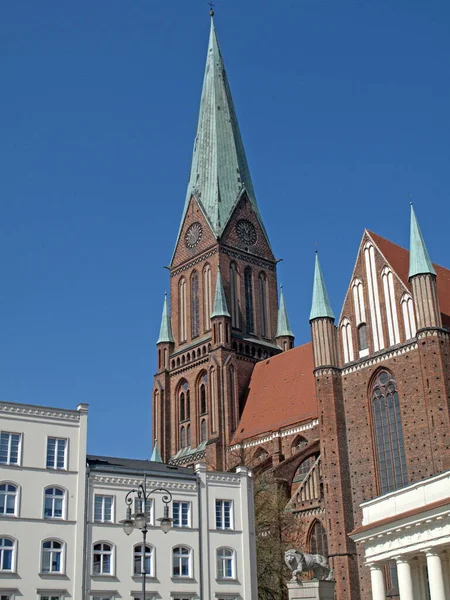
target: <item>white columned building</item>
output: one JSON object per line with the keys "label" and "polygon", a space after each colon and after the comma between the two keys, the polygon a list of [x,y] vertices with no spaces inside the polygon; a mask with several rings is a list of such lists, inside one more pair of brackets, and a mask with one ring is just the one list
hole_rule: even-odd
{"label": "white columned building", "polygon": [[372,600],[386,600],[385,579],[385,566],[395,561],[396,567],[400,600],[450,600],[450,471],[444,473],[366,502],[361,505],[363,512],[362,526],[352,532],[351,537],[364,546],[365,556],[371,574]]}

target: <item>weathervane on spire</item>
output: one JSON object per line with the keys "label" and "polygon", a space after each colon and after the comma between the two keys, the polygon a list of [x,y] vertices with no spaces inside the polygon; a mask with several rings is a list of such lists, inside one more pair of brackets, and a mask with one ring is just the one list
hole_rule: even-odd
{"label": "weathervane on spire", "polygon": [[210,11],[210,16],[213,17],[215,13],[214,10],[214,6],[215,6],[212,1],[213,0],[209,0],[208,5],[209,3]]}

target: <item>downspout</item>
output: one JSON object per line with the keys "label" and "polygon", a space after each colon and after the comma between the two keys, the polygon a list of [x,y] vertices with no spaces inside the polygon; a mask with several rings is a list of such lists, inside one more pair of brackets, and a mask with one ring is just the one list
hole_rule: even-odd
{"label": "downspout", "polygon": [[83,525],[84,529],[83,544],[83,577],[82,581],[83,599],[81,600],[88,600],[87,587],[87,547],[88,525],[88,518],[89,498],[90,494],[89,489],[89,478],[90,470],[89,466],[86,466],[86,480],[84,505],[84,521]]}
{"label": "downspout", "polygon": [[198,503],[199,539],[199,558],[200,580],[200,599],[206,598],[204,591],[204,578],[203,571],[204,573],[203,562],[203,537],[202,510],[201,487],[201,479],[197,473],[197,491]]}

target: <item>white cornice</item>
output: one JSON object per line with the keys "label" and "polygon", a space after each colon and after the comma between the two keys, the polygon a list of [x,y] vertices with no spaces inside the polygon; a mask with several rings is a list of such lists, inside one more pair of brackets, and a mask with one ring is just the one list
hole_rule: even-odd
{"label": "white cornice", "polygon": [[38,407],[31,405],[19,404],[4,402],[0,402],[0,411],[3,415],[7,414],[44,419],[53,419],[65,421],[80,422],[80,413],[76,411],[60,409],[55,409],[43,407]]}
{"label": "white cornice", "polygon": [[342,369],[341,372],[344,376],[345,375],[358,371],[365,368],[370,367],[390,359],[394,357],[400,356],[417,349],[418,347],[417,342],[413,342],[413,343],[403,346],[391,351],[385,352],[383,354],[379,355],[359,363]]}
{"label": "white cornice", "polygon": [[[128,478],[115,476],[99,475],[90,475],[90,481],[94,484],[112,485],[121,486],[137,486],[142,483],[142,478]],[[196,490],[196,482],[190,483],[179,481],[160,481],[147,479],[147,487],[152,488],[162,488],[182,490]]]}
{"label": "white cornice", "polygon": [[307,423],[281,431],[277,431],[273,432],[255,440],[249,442],[239,443],[232,446],[227,449],[228,453],[242,448],[248,448],[256,446],[273,440],[280,437],[282,438],[291,435],[310,429],[318,425],[319,421],[315,419]]}

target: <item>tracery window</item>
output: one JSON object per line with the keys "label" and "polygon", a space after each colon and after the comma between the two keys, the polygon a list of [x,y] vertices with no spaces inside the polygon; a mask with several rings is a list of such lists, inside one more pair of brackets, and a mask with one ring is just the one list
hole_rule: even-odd
{"label": "tracery window", "polygon": [[298,452],[299,452],[308,445],[308,442],[305,438],[301,436],[297,436],[294,440],[291,447],[293,455],[294,454]]}
{"label": "tracery window", "polygon": [[187,337],[187,318],[186,311],[187,307],[186,292],[186,281],[184,277],[180,279],[178,292],[179,296],[179,342],[181,343],[186,341]]}
{"label": "tracery window", "polygon": [[259,285],[260,307],[261,312],[260,317],[261,334],[264,338],[268,336],[268,314],[267,291],[267,278],[265,273],[261,272],[259,275]]}
{"label": "tracery window", "polygon": [[211,272],[210,264],[206,264],[203,270],[203,295],[204,317],[204,330],[208,332],[211,328],[212,300]]}
{"label": "tracery window", "polygon": [[230,265],[230,280],[231,302],[231,309],[232,327],[239,329],[240,327],[240,321],[239,282],[239,277],[236,264],[233,261]]}
{"label": "tracery window", "polygon": [[250,267],[246,267],[244,274],[245,298],[246,324],[246,328],[248,333],[254,333],[254,314],[253,291],[253,275],[252,271]]}
{"label": "tracery window", "polygon": [[381,495],[403,487],[408,484],[402,426],[398,391],[395,379],[391,373],[386,370],[381,370],[378,374],[371,387],[371,398],[378,471]]}
{"label": "tracery window", "polygon": [[190,419],[190,390],[187,390],[186,395],[186,419]]}
{"label": "tracery window", "polygon": [[197,271],[193,271],[191,278],[191,328],[192,338],[198,337],[200,332],[200,319],[199,296],[199,282],[198,275]]}
{"label": "tracery window", "polygon": [[187,425],[186,432],[186,441],[187,447],[190,447],[191,443],[191,426],[189,425]]}
{"label": "tracery window", "polygon": [[310,551],[313,554],[319,554],[327,558],[328,556],[328,552],[327,537],[325,529],[320,521],[316,520],[311,527],[309,539]]}

